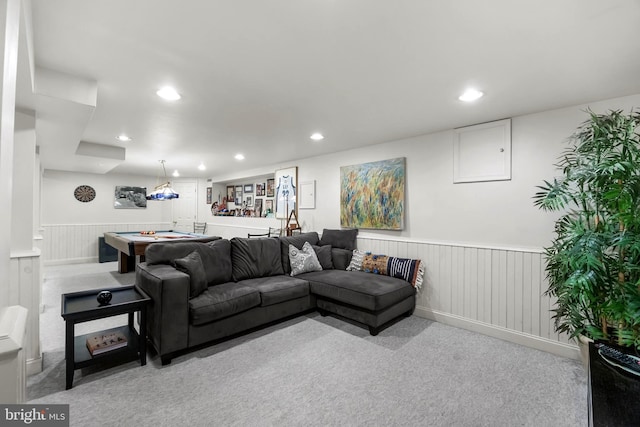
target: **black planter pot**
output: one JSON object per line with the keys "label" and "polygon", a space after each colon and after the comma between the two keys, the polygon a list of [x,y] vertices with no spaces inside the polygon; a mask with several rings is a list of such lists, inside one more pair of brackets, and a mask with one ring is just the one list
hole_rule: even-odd
{"label": "black planter pot", "polygon": [[[597,427],[612,426],[636,426],[640,424],[640,375],[633,374],[613,365],[600,354],[595,343],[591,342],[589,346],[589,425]],[[632,356],[639,357],[628,349],[616,347],[609,343],[605,344]]]}

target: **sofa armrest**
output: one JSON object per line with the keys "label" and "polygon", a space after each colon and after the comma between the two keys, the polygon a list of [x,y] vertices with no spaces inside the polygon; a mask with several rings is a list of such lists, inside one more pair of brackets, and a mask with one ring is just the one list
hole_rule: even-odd
{"label": "sofa armrest", "polygon": [[147,323],[147,330],[148,336],[160,356],[163,356],[188,347],[189,311],[190,278],[187,274],[179,271],[169,265],[149,265],[145,263],[139,263],[136,268],[136,284],[150,296],[152,301],[148,310]]}

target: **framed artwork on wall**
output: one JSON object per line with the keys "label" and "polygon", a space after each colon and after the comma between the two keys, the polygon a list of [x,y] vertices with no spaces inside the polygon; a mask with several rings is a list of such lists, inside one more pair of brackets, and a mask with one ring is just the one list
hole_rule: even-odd
{"label": "framed artwork on wall", "polygon": [[246,207],[252,207],[253,205],[253,197],[251,196],[245,196],[245,199]]}
{"label": "framed artwork on wall", "polygon": [[243,199],[243,188],[241,185],[237,185],[236,187],[235,185],[235,192],[234,190],[235,197],[234,202],[237,206],[241,206]]}
{"label": "framed artwork on wall", "polygon": [[266,188],[266,193],[267,197],[274,197],[275,191],[275,180],[273,179],[267,179]]}
{"label": "framed artwork on wall", "polygon": [[234,201],[235,197],[235,193],[234,188],[233,186],[228,186],[226,187],[227,191],[227,196],[226,198],[227,202],[231,202]]}
{"label": "framed artwork on wall", "polygon": [[340,222],[342,227],[367,229],[402,230],[404,222],[405,186],[405,157],[393,159],[342,167],[340,169]]}
{"label": "framed artwork on wall", "polygon": [[243,190],[245,194],[248,193],[253,193],[253,184],[245,184]]}
{"label": "framed artwork on wall", "polygon": [[266,214],[273,214],[273,200],[269,199],[265,201],[265,208]]}
{"label": "framed artwork on wall", "polygon": [[276,218],[281,219],[287,219],[292,211],[297,214],[297,167],[289,167],[291,168],[280,169],[275,172],[275,207]]}
{"label": "framed artwork on wall", "polygon": [[263,199],[256,198],[255,201],[254,212],[254,216],[261,217],[262,215],[262,207]]}
{"label": "framed artwork on wall", "polygon": [[147,207],[146,192],[146,187],[126,186],[115,186],[114,199],[114,209],[138,209]]}
{"label": "framed artwork on wall", "polygon": [[255,184],[256,188],[256,196],[265,196],[265,190],[266,184],[264,183],[257,183]]}
{"label": "framed artwork on wall", "polygon": [[206,191],[206,204],[211,204],[212,202],[212,187],[207,187]]}

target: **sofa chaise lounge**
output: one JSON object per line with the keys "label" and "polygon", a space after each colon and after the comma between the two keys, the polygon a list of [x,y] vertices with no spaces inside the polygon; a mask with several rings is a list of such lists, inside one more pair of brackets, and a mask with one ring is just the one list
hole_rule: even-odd
{"label": "sofa chaise lounge", "polygon": [[[416,290],[412,284],[400,278],[359,271],[348,271],[355,248],[357,230],[324,230],[321,240],[316,231],[288,237],[268,238],[246,238],[220,239],[205,243],[189,242],[150,245],[145,253],[146,262],[140,263],[136,271],[136,282],[152,299],[147,318],[147,336],[165,365],[179,352],[279,320],[316,309],[323,315],[331,313],[366,325],[372,335],[376,335],[386,324],[403,315],[410,316],[415,308]],[[317,265],[311,271],[298,273],[310,269],[305,264],[301,269],[298,262],[301,258]],[[290,253],[293,249],[296,254],[293,275]],[[313,248],[314,255],[306,258],[309,247]]]}

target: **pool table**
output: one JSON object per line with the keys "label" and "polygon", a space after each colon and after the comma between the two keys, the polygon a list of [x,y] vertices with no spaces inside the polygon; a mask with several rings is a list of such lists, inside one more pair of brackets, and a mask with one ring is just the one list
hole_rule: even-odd
{"label": "pool table", "polygon": [[104,232],[104,239],[105,243],[118,250],[118,269],[119,273],[125,273],[135,270],[136,256],[140,256],[141,263],[144,259],[145,250],[148,245],[159,242],[176,242],[185,241],[206,242],[219,239],[221,237],[192,233],[168,230],[169,231],[155,231],[154,234],[142,234],[148,232]]}

